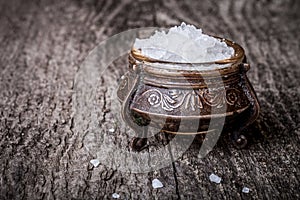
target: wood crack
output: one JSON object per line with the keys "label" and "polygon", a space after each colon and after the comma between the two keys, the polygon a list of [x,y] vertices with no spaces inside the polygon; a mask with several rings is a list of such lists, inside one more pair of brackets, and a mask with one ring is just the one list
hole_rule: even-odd
{"label": "wood crack", "polygon": [[175,187],[177,198],[177,199],[181,199],[179,188],[179,185],[177,177],[177,172],[175,164],[176,161],[174,159],[170,144],[168,144],[168,149],[172,164],[173,172],[174,179],[175,183]]}

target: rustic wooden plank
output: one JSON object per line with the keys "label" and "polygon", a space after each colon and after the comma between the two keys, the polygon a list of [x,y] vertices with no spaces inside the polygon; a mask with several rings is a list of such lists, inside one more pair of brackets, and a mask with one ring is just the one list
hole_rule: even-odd
{"label": "rustic wooden plank", "polygon": [[[300,77],[300,70],[296,63],[299,59],[299,48],[300,33],[298,12],[300,5],[298,1],[289,0],[284,2],[272,1],[185,1],[167,0],[163,1],[39,1],[1,1],[0,24],[0,64],[1,70],[0,89],[0,169],[1,199],[72,199],[109,199],[114,192],[120,193],[122,199],[168,199],[172,198],[193,199],[242,199],[246,198],[265,199],[299,199],[299,117],[300,97],[298,84]],[[174,165],[147,173],[124,172],[109,168],[103,162],[95,169],[88,161],[96,156],[86,149],[86,138],[91,137],[92,132],[84,132],[76,130],[74,115],[74,76],[80,72],[81,63],[96,44],[112,35],[131,28],[150,26],[173,26],[182,21],[192,23],[204,29],[208,33],[232,39],[241,44],[245,49],[252,68],[248,74],[258,95],[262,108],[262,112],[257,123],[252,127],[253,143],[245,150],[235,150],[225,134],[219,141],[218,145],[204,159],[198,159],[199,144],[195,143]],[[108,132],[113,116],[109,110],[115,108],[105,100],[110,98],[107,91],[118,84],[118,79],[126,69],[126,60],[122,59],[111,64],[111,69],[103,80],[110,87],[98,87],[99,96],[97,104],[104,115],[99,116],[101,127],[99,131],[113,143],[129,150],[127,133],[116,130],[115,135]],[[166,187],[159,189],[152,189],[151,182],[152,178],[159,178]],[[210,182],[208,177],[212,172],[222,177],[222,182],[218,185]],[[160,146],[154,137],[151,142],[152,146],[143,152],[149,154]],[[251,190],[248,195],[241,192],[243,186],[248,186]],[[166,159],[170,159],[171,154],[166,153]]]}
{"label": "rustic wooden plank", "polygon": [[[177,198],[172,168],[163,169],[145,174],[140,174],[120,172],[101,164],[98,168],[93,168],[89,162],[94,156],[84,148],[84,141],[85,133],[73,129],[72,105],[73,85],[74,78],[81,61],[85,58],[89,50],[94,47],[97,43],[107,37],[106,33],[113,34],[110,24],[120,12],[121,21],[127,12],[125,8],[131,2],[103,2],[99,8],[106,7],[103,12],[97,11],[98,7],[90,4],[70,2],[57,2],[53,3],[45,1],[43,2],[15,2],[5,4],[2,11],[2,22],[13,28],[2,28],[1,65],[2,69],[1,84],[2,91],[1,112],[1,167],[2,171],[1,182],[1,198],[31,198],[68,199],[72,198],[81,199],[93,198],[98,199],[111,198],[112,193],[116,192],[126,199],[157,198],[166,192],[168,196]],[[158,177],[165,183],[165,191],[152,190],[151,180]],[[99,88],[99,106],[103,107],[105,103],[105,88]],[[103,127],[111,121],[107,115],[107,119],[103,121]],[[101,18],[110,19],[101,26]],[[12,52],[11,58],[7,52]],[[123,21],[116,24],[122,25]],[[117,141],[117,136],[112,138]],[[123,141],[128,141],[127,137]]]}
{"label": "rustic wooden plank", "polygon": [[[288,198],[295,199],[299,198],[299,170],[297,166],[299,162],[299,150],[297,146],[299,139],[299,90],[295,84],[288,83],[299,79],[299,68],[295,66],[296,60],[299,55],[295,52],[299,51],[299,45],[295,44],[293,37],[298,38],[299,29],[296,24],[298,3],[292,1],[287,4],[282,4],[246,1],[223,1],[208,6],[216,15],[208,14],[203,19],[203,12],[199,11],[201,6],[189,6],[189,2],[171,2],[170,7],[188,7],[187,11],[183,9],[181,15],[188,18],[204,20],[198,23],[214,34],[223,35],[232,39],[244,46],[252,68],[248,74],[257,92],[262,108],[262,112],[257,124],[257,128],[253,128],[253,135],[259,139],[246,150],[236,150],[226,140],[218,145],[206,158],[199,160],[193,149],[187,152],[188,156],[176,163],[179,191],[183,199],[188,198],[194,199],[211,197],[215,199],[248,198],[263,199]],[[222,183],[218,185],[209,182],[208,177],[211,173],[215,173],[222,177]],[[241,193],[243,186],[248,186],[251,190],[250,194]],[[217,21],[219,24],[213,23]]]}

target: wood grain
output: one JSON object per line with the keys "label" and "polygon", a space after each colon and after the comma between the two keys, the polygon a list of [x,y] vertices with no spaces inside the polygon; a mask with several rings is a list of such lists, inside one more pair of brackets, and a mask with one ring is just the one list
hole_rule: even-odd
{"label": "wood grain", "polygon": [[[0,199],[111,199],[112,192],[120,193],[122,199],[299,199],[299,171],[300,103],[299,87],[300,71],[298,63],[300,56],[300,26],[300,2],[295,0],[279,1],[272,0],[254,1],[241,0],[211,1],[177,1],[173,0],[159,1],[135,1],[131,0],[121,1],[55,1],[38,0],[28,1],[13,0],[0,2],[0,65],[1,69],[0,88],[0,170]],[[183,156],[172,165],[149,173],[133,173],[114,170],[102,164],[95,168],[88,162],[95,156],[86,151],[84,142],[86,134],[75,129],[73,112],[74,78],[79,73],[81,64],[88,54],[98,43],[115,34],[132,28],[153,26],[167,27],[179,24],[182,21],[194,24],[208,33],[232,39],[244,47],[251,67],[248,75],[256,91],[261,104],[262,111],[258,120],[250,129],[253,139],[248,149],[236,150],[224,134],[212,152],[202,159],[197,158],[200,145],[193,144]],[[128,147],[128,137],[125,132],[116,131],[116,135],[109,135],[108,130],[112,116],[109,110],[113,107],[108,101],[107,91],[117,84],[117,79],[126,71],[126,60],[121,60],[113,63],[102,87],[97,88],[99,97],[97,103],[103,114],[99,118],[102,134],[114,143]],[[223,178],[221,184],[210,183],[208,177],[212,172]],[[165,186],[160,189],[153,189],[150,182],[155,178],[161,180]],[[155,138],[150,148],[144,151],[150,155],[152,149],[158,148]],[[244,186],[250,187],[250,193],[246,194],[241,192]]]}

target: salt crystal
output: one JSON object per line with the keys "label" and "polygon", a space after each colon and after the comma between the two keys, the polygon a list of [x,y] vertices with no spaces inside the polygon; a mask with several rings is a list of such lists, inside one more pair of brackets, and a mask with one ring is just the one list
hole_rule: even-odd
{"label": "salt crystal", "polygon": [[153,181],[152,179],[152,187],[155,189],[164,187],[163,186],[163,185],[158,179],[154,179]]}
{"label": "salt crystal", "polygon": [[214,174],[211,174],[209,177],[210,181],[213,182],[217,183],[218,185],[221,181],[221,178],[218,176]]}
{"label": "salt crystal", "polygon": [[94,159],[90,160],[90,162],[94,167],[98,167],[100,163],[101,162],[97,159]]}
{"label": "salt crystal", "polygon": [[249,193],[250,191],[250,189],[246,187],[243,187],[242,192],[245,193]]}
{"label": "salt crystal", "polygon": [[160,60],[178,62],[189,62],[193,63],[208,62],[213,62],[219,60],[228,59],[234,55],[234,49],[230,47],[223,41],[205,34],[203,34],[201,29],[197,29],[194,25],[188,25],[183,22],[180,26],[171,27],[167,33],[163,31],[162,32],[156,31],[154,35],[147,39],[136,39],[134,44],[134,48],[141,50],[142,54],[148,57]]}
{"label": "salt crystal", "polygon": [[112,198],[116,199],[120,198],[120,195],[116,193],[113,193],[112,196]]}
{"label": "salt crystal", "polygon": [[116,132],[115,131],[115,129],[114,128],[110,128],[108,131],[112,133]]}

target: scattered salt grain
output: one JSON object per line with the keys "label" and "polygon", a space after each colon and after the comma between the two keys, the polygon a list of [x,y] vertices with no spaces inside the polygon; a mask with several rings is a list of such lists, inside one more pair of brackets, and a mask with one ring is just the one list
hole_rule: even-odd
{"label": "scattered salt grain", "polygon": [[115,131],[115,129],[114,128],[110,128],[108,131],[112,133],[116,132]]}
{"label": "scattered salt grain", "polygon": [[120,195],[116,193],[113,193],[112,196],[112,198],[116,199],[120,198]]}
{"label": "scattered salt grain", "polygon": [[164,187],[163,186],[163,185],[158,179],[154,179],[153,181],[152,179],[152,187],[155,189]]}
{"label": "scattered salt grain", "polygon": [[250,191],[250,189],[246,187],[243,187],[242,192],[245,193],[249,193]]}
{"label": "scattered salt grain", "polygon": [[101,162],[97,159],[94,159],[90,160],[90,162],[94,167],[98,167],[100,163]]}
{"label": "scattered salt grain", "polygon": [[188,25],[183,22],[180,26],[176,26],[169,29],[167,32],[163,31],[156,31],[154,35],[147,39],[136,39],[134,44],[134,48],[140,50],[144,56],[156,59],[165,61],[182,62],[198,63],[205,62],[211,62],[219,60],[228,59],[234,55],[234,49],[228,46],[224,41],[208,35],[202,33],[202,29],[198,29],[192,25]]}
{"label": "scattered salt grain", "polygon": [[211,174],[209,177],[210,181],[218,184],[221,182],[221,178],[218,176],[214,174]]}

